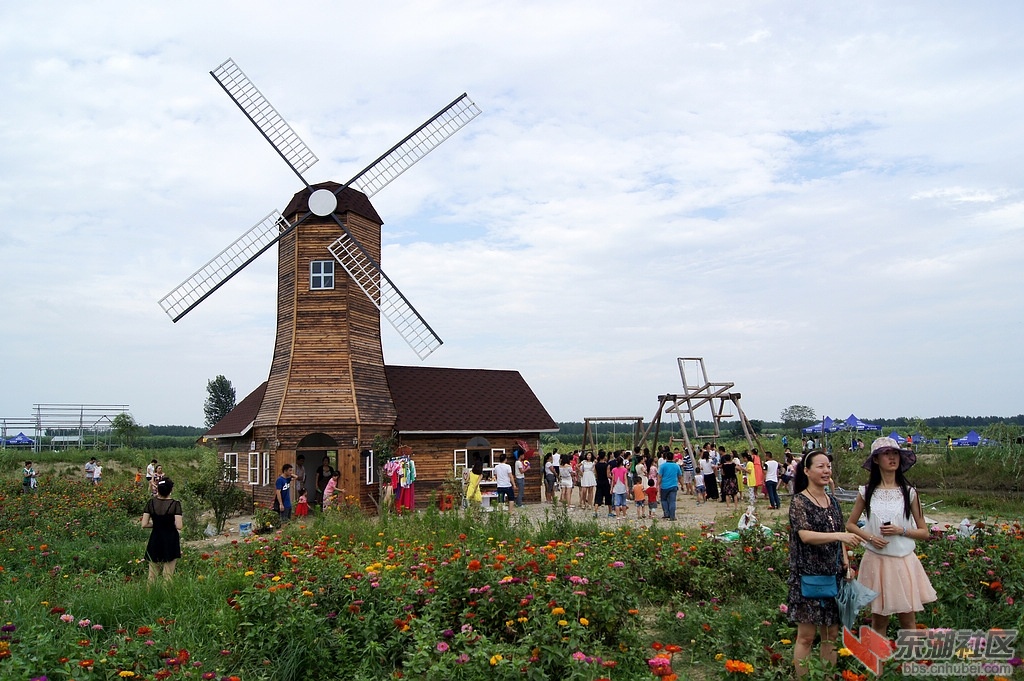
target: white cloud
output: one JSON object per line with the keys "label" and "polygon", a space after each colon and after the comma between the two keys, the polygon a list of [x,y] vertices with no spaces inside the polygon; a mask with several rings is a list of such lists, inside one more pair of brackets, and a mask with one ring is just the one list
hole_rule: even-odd
{"label": "white cloud", "polygon": [[[599,414],[653,415],[658,393],[680,389],[675,357],[703,355],[714,380],[735,381],[750,417],[771,419],[793,402],[858,415],[1016,413],[1014,390],[1023,378],[1015,341],[1021,312],[1021,172],[1015,154],[1020,145],[1020,10],[1011,4],[980,13],[966,7],[872,3],[741,5],[581,3],[298,3],[284,23],[278,5],[261,2],[144,6],[118,1],[104,10],[45,1],[0,9],[0,188],[1,298],[8,326],[2,342],[7,388],[0,400],[0,416],[26,415],[37,401],[129,402],[141,422],[201,422],[206,380],[225,373],[242,395],[266,377],[274,341],[274,261],[266,256],[173,326],[156,305],[157,299],[301,186],[206,73],[231,55],[321,158],[308,178],[344,180],[457,94],[467,90],[485,114],[373,199],[384,220],[384,268],[447,342],[427,363],[520,369],[557,420]],[[389,362],[416,363],[416,358],[386,324],[383,345]],[[906,390],[878,391],[881,378]]]}

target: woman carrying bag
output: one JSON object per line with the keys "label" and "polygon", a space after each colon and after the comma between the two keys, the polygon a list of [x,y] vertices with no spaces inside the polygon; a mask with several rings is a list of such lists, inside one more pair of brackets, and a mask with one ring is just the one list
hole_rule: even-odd
{"label": "woman carrying bag", "polygon": [[802,662],[809,656],[817,632],[821,637],[821,659],[836,664],[836,643],[840,619],[835,597],[838,591],[838,579],[852,579],[853,574],[843,545],[854,547],[860,544],[862,538],[846,530],[839,503],[824,489],[831,481],[831,457],[818,449],[808,453],[797,468],[795,491],[789,510],[790,532],[790,564],[788,608],[789,619],[798,625],[794,652],[794,664],[797,677],[803,677],[807,670]]}

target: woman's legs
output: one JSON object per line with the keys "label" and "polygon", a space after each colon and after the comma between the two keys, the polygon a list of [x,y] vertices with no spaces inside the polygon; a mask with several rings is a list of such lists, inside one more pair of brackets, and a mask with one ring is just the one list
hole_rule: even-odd
{"label": "woman's legs", "polygon": [[161,563],[150,561],[149,566],[148,579],[149,583],[154,583],[161,574],[164,580],[170,580],[175,572],[176,560],[177,559]]}
{"label": "woman's legs", "polygon": [[798,626],[794,648],[794,665],[797,678],[801,678],[808,672],[803,662],[809,657],[816,633],[820,632],[821,636],[820,656],[822,660],[834,666],[837,660],[836,640],[838,633],[838,625],[820,627],[810,623],[798,623]]}

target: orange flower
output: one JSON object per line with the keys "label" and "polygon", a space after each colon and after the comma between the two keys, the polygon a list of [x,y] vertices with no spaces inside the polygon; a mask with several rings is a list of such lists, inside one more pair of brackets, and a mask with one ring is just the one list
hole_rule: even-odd
{"label": "orange flower", "polygon": [[481,562],[476,559],[472,559],[467,566],[470,571],[478,571],[481,567]]}

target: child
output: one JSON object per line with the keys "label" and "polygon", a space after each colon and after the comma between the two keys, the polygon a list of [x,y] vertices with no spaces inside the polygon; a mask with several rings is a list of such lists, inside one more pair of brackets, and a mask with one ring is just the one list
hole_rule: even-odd
{"label": "child", "polygon": [[307,496],[305,492],[303,492],[298,499],[298,503],[295,509],[295,515],[301,517],[306,517],[309,513],[309,508]]}
{"label": "child", "polygon": [[696,505],[698,506],[707,500],[706,495],[706,490],[703,475],[695,475],[696,489]]}
{"label": "child", "polygon": [[134,480],[134,487],[141,487],[142,475],[140,469],[137,469]]}
{"label": "child", "polygon": [[[340,480],[340,471],[335,471],[331,476],[325,487],[323,498],[323,509],[326,510],[333,504],[335,496],[337,492],[337,486]],[[391,489],[389,485],[388,489]]]}
{"label": "child", "polygon": [[642,519],[644,516],[644,511],[646,504],[646,497],[644,491],[644,486],[640,480],[637,480],[632,489],[633,498],[634,500],[638,519]]}
{"label": "child", "polygon": [[658,504],[658,489],[653,478],[649,478],[647,482],[647,487],[645,491],[646,495],[648,508],[647,513],[647,518],[654,518],[654,510]]}
{"label": "child", "polygon": [[93,485],[100,485],[102,478],[102,474],[103,468],[101,464],[97,462],[93,470]]}

